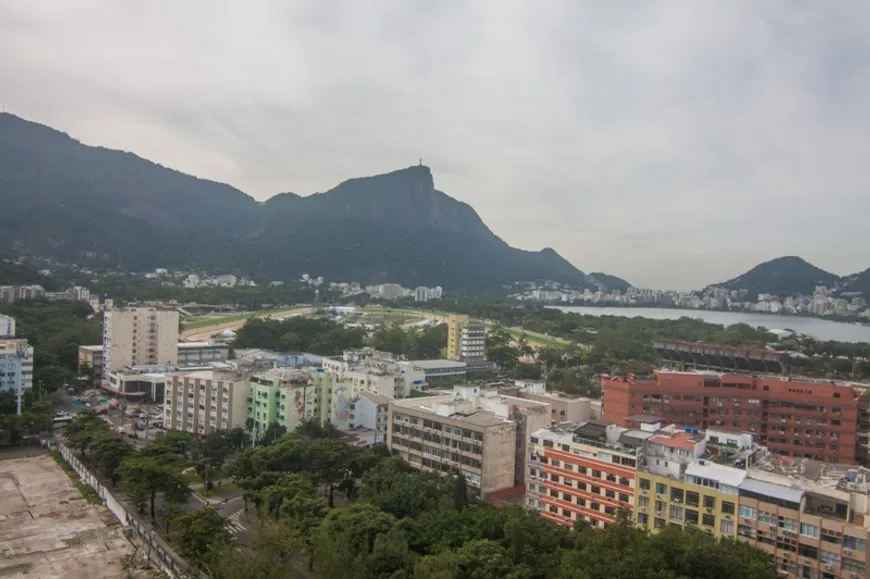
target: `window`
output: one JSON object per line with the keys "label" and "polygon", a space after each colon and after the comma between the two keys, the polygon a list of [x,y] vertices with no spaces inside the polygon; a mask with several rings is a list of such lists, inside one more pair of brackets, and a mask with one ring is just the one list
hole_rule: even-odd
{"label": "window", "polygon": [[720,524],[720,530],[722,534],[729,536],[733,536],[734,532],[734,524],[732,521],[722,520]]}
{"label": "window", "polygon": [[821,553],[821,559],[822,563],[827,565],[839,567],[840,565],[841,558],[840,554],[826,551],[823,550]]}
{"label": "window", "polygon": [[818,548],[806,545],[802,543],[798,545],[798,554],[802,556],[817,559],[819,558]]}
{"label": "window", "polygon": [[715,527],[715,522],[716,520],[714,515],[706,514],[704,514],[702,518],[702,522],[704,526]]}
{"label": "window", "polygon": [[800,523],[800,531],[801,535],[802,535],[814,538],[819,538],[819,527],[808,523]]}
{"label": "window", "polygon": [[697,525],[699,521],[699,516],[698,511],[687,509],[685,512],[685,520],[687,524]]}
{"label": "window", "polygon": [[610,499],[615,499],[616,497],[616,493],[613,491],[608,489],[606,490],[605,491],[605,496]]}
{"label": "window", "polygon": [[768,512],[759,510],[757,517],[759,522],[768,524],[775,527],[778,523],[778,518],[775,514]]}
{"label": "window", "polygon": [[757,516],[757,509],[750,507],[741,505],[739,508],[739,515],[744,518],[755,519]]}
{"label": "window", "polygon": [[551,465],[555,467],[559,467],[561,466],[560,461],[556,460],[551,460]]}
{"label": "window", "polygon": [[848,557],[844,557],[842,563],[842,569],[844,572],[853,573],[860,575],[863,575],[865,570],[864,564],[862,562],[852,559]]}
{"label": "window", "polygon": [[641,491],[642,490],[649,490],[650,488],[650,480],[648,479],[641,478],[639,483]]}
{"label": "window", "polygon": [[691,491],[686,491],[686,504],[690,506],[695,506],[695,507],[699,506],[700,496],[698,493]]}
{"label": "window", "polygon": [[666,523],[664,519],[656,518],[654,520],[654,527],[655,529],[659,529],[664,528]]}
{"label": "window", "polygon": [[735,514],[735,504],[731,502],[723,501],[721,507],[722,513],[727,514]]}
{"label": "window", "polygon": [[639,498],[638,496],[638,507],[642,509],[644,508],[648,508],[649,506],[650,501],[649,497],[644,496],[640,496]]}
{"label": "window", "polygon": [[683,506],[673,505],[670,508],[669,513],[670,519],[682,522],[683,518]]}
{"label": "window", "polygon": [[705,495],[704,498],[704,507],[710,509],[715,508],[716,504],[716,500],[715,497]]}
{"label": "window", "polygon": [[[755,538],[756,532],[754,528],[746,525],[738,525],[738,535],[749,538]],[[723,525],[726,521],[723,521]]]}
{"label": "window", "polygon": [[787,517],[780,516],[779,519],[778,526],[782,529],[797,533],[799,529],[797,520]]}
{"label": "window", "polygon": [[630,500],[629,496],[626,494],[624,494],[620,493],[618,497],[620,502],[628,503]]}
{"label": "window", "polygon": [[660,494],[665,495],[667,494],[667,485],[660,483],[656,483],[656,494]]}
{"label": "window", "polygon": [[858,538],[846,535],[844,537],[844,548],[865,553],[866,551],[866,541]]}
{"label": "window", "polygon": [[601,478],[601,471],[597,470],[592,470],[591,476],[597,478]]}
{"label": "window", "polygon": [[676,488],[671,488],[671,500],[676,501],[682,502],[684,499],[684,490]]}

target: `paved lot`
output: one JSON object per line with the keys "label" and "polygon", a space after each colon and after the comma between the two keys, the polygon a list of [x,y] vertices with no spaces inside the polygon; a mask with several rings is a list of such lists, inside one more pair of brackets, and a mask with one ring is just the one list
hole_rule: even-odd
{"label": "paved lot", "polygon": [[0,572],[0,577],[38,577],[44,579],[89,579],[116,578],[122,576],[120,562],[122,557],[135,552],[114,516],[104,506],[88,504],[51,456],[20,458],[0,461]]}

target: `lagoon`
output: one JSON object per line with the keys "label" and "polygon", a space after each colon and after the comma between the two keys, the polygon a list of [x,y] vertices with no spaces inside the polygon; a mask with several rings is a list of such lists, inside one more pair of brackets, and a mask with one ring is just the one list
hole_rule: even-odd
{"label": "lagoon", "polygon": [[817,318],[788,315],[717,311],[669,308],[618,307],[562,306],[551,306],[562,311],[584,315],[599,316],[642,317],[653,319],[678,319],[683,317],[698,318],[707,322],[726,326],[743,322],[752,326],[762,326],[771,330],[781,330],[788,329],[822,340],[834,340],[848,342],[870,342],[870,327],[847,322],[840,322]]}

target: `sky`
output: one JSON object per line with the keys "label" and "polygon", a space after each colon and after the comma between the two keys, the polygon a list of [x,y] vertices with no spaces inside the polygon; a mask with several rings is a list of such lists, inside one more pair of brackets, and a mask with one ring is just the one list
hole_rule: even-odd
{"label": "sky", "polygon": [[617,274],[639,287],[686,290],[731,278],[762,261],[796,254],[840,276],[870,267],[870,5],[862,0],[828,2],[675,0],[604,1],[428,0],[207,0],[124,2],[108,0],[0,1],[0,108],[69,133],[84,143],[122,149],[191,174],[230,184],[261,200],[287,190],[303,195],[327,190],[346,178],[379,174],[422,162],[432,169],[437,188],[473,206],[493,231],[514,246],[529,249],[552,247],[582,270]]}

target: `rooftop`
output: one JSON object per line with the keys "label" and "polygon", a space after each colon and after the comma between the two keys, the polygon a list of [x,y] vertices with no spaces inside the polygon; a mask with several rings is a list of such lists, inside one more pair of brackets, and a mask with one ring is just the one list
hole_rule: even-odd
{"label": "rooftop", "polygon": [[657,444],[672,448],[688,451],[693,451],[700,440],[690,433],[682,431],[678,431],[671,435],[663,434],[657,434],[648,440],[650,443]]}
{"label": "rooftop", "polygon": [[105,507],[87,503],[55,461],[49,455],[0,461],[0,552],[5,553],[0,559],[0,576],[29,576],[50,579],[98,579],[122,576],[121,558],[134,553],[134,549],[123,533],[123,528]]}
{"label": "rooftop", "polygon": [[376,404],[387,404],[395,400],[394,398],[376,393],[367,391],[361,391],[357,393],[360,397],[364,397]]}
{"label": "rooftop", "polygon": [[183,349],[208,348],[228,348],[227,344],[213,344],[204,340],[199,342],[178,342],[178,348]]}
{"label": "rooftop", "polygon": [[699,461],[689,464],[686,470],[686,476],[694,476],[714,480],[732,487],[739,487],[747,475],[746,471],[713,463],[708,461]]}
{"label": "rooftop", "polygon": [[437,359],[433,360],[410,360],[408,362],[416,367],[423,369],[456,368],[464,368],[467,366],[466,362],[444,359]]}
{"label": "rooftop", "polygon": [[100,352],[104,349],[102,345],[80,345],[78,349],[93,352]]}
{"label": "rooftop", "polygon": [[403,408],[416,410],[482,427],[496,426],[513,422],[510,418],[513,408],[540,408],[544,410],[548,408],[546,404],[514,397],[505,396],[473,386],[457,386],[452,393],[422,398],[409,398],[393,401],[393,408]]}

